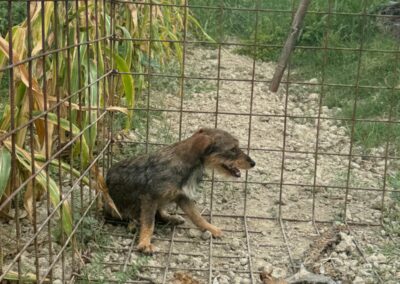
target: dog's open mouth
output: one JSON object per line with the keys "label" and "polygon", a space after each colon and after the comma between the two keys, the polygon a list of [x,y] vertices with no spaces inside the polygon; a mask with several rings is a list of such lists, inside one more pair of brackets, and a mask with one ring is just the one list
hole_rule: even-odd
{"label": "dog's open mouth", "polygon": [[240,177],[241,175],[241,173],[239,169],[235,167],[224,164],[222,164],[222,167],[227,171],[233,176],[236,177]]}

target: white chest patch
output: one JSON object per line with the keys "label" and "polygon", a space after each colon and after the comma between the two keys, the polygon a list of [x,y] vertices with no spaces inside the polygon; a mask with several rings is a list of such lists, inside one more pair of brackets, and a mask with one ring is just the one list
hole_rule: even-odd
{"label": "white chest patch", "polygon": [[186,182],[182,187],[182,189],[186,196],[190,198],[191,199],[198,199],[200,196],[199,184],[202,178],[203,174],[203,167],[200,167],[194,171],[193,172],[190,176]]}

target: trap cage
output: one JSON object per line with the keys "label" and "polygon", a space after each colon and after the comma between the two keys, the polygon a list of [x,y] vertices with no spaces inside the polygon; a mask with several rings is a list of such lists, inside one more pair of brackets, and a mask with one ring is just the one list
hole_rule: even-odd
{"label": "trap cage", "polygon": [[[277,93],[268,91],[275,67],[274,63],[260,60],[263,53],[279,55],[290,28],[292,19],[300,1],[190,1],[130,1],[120,0],[84,1],[1,1],[1,8],[6,10],[0,42],[0,104],[0,187],[1,201],[0,282],[73,283],[182,283],[184,277],[197,279],[198,283],[260,283],[259,270],[271,266],[283,276],[294,274],[304,262],[310,247],[335,226],[352,241],[343,251],[333,251],[335,256],[324,254],[325,262],[334,262],[337,255],[351,253],[357,262],[368,266],[368,276],[372,283],[396,281],[397,273],[383,274],[368,255],[372,245],[381,242],[396,244],[399,235],[386,226],[396,222],[392,217],[398,209],[398,146],[397,135],[399,122],[398,41],[383,50],[368,41],[371,22],[380,20],[382,27],[399,17],[370,8],[371,1],[363,1],[358,12],[338,8],[335,0],[326,1],[319,7],[310,6],[302,35],[315,36],[319,31],[307,31],[307,17],[321,17],[320,45],[302,41],[297,45]],[[239,139],[241,146],[258,164],[238,179],[230,179],[210,172],[202,183],[198,206],[204,217],[224,231],[222,239],[214,239],[187,223],[179,226],[156,226],[153,242],[160,249],[150,258],[136,252],[136,234],[120,224],[104,223],[101,212],[101,194],[94,188],[98,173],[92,169],[97,164],[103,177],[112,163],[125,157],[149,152],[187,137],[200,127],[216,127],[226,130]],[[358,142],[359,129],[364,127],[380,128],[383,143],[366,151]],[[363,100],[366,93],[383,95],[386,99],[374,105],[385,110],[381,115],[362,116],[360,110],[366,107]],[[356,44],[344,44],[335,38],[337,22],[353,22]],[[369,74],[368,64],[378,64],[381,57],[391,58],[390,77],[379,73]],[[281,18],[282,37],[268,38],[262,30],[267,29],[271,18]],[[357,271],[342,275],[340,264],[331,264],[332,278],[351,281],[357,277]],[[304,56],[315,59],[313,77],[296,68]],[[236,29],[249,34],[249,40],[243,41],[227,33],[234,19],[242,19]],[[355,58],[353,67],[339,71],[330,67],[335,58],[340,58],[342,66]],[[330,102],[335,98],[352,102],[347,114]],[[209,21],[198,22],[198,14],[208,15]],[[202,24],[212,25],[213,35],[209,35]],[[335,76],[340,72],[347,73],[338,80]]]}

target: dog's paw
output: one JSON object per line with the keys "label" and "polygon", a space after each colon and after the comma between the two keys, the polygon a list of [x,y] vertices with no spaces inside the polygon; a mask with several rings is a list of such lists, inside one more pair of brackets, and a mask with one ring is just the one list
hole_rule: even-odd
{"label": "dog's paw", "polygon": [[176,215],[170,217],[169,222],[173,225],[180,225],[185,223],[185,219],[182,216]]}
{"label": "dog's paw", "polygon": [[139,243],[137,246],[138,251],[139,251],[145,254],[154,254],[152,253],[156,252],[156,247],[150,243]]}
{"label": "dog's paw", "polygon": [[214,238],[218,238],[222,237],[222,230],[217,227],[213,226],[212,228],[208,229]]}

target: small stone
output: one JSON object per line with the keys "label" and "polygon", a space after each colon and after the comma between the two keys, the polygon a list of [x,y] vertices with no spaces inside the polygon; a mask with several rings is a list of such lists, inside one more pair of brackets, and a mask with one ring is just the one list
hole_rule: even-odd
{"label": "small stone", "polygon": [[[363,266],[364,269],[372,269],[372,265],[369,263],[365,263]],[[367,259],[368,261],[368,258]]]}
{"label": "small stone", "polygon": [[351,167],[354,169],[360,169],[360,165],[354,162],[351,162]]}
{"label": "small stone", "polygon": [[179,256],[178,254],[177,261],[179,263],[183,263],[187,261],[189,257],[186,255],[180,254]]}
{"label": "small stone", "polygon": [[302,110],[299,108],[294,108],[293,111],[293,115],[298,116],[302,115]]}
{"label": "small stone", "polygon": [[228,271],[227,275],[231,278],[229,279],[234,279],[235,277],[235,273],[232,271]]}
{"label": "small stone", "polygon": [[201,232],[199,230],[195,229],[189,229],[187,233],[188,237],[193,238],[199,238],[197,237],[201,236]]}
{"label": "small stone", "polygon": [[287,274],[286,270],[282,268],[274,268],[272,272],[272,276],[276,278],[285,278]]}
{"label": "small stone", "polygon": [[241,258],[240,261],[240,263],[242,266],[247,264],[248,263],[248,259],[246,258]]}
{"label": "small stone", "polygon": [[319,94],[315,93],[310,93],[308,96],[309,99],[312,100],[318,100],[319,98]]}
{"label": "small stone", "polygon": [[356,276],[352,283],[355,284],[365,284],[365,283],[364,279],[359,276]]}
{"label": "small stone", "polygon": [[241,244],[239,240],[237,239],[233,239],[230,244],[231,251],[232,250],[236,250],[240,248]]}
{"label": "small stone", "polygon": [[387,262],[387,258],[382,254],[381,253],[376,256],[376,261],[379,263],[385,263]]}
{"label": "small stone", "polygon": [[271,274],[273,272],[273,268],[272,264],[268,263],[265,263],[263,267],[258,267],[258,270],[264,272],[268,274]]}
{"label": "small stone", "polygon": [[317,78],[313,78],[309,80],[309,83],[312,84],[318,84],[318,79]]}
{"label": "small stone", "polygon": [[205,240],[209,240],[212,236],[212,234],[208,231],[204,231],[201,236],[202,239]]}
{"label": "small stone", "polygon": [[225,275],[221,275],[223,276],[220,276],[219,281],[220,284],[229,284],[230,282],[229,277]]}
{"label": "small stone", "polygon": [[370,276],[365,278],[365,283],[368,284],[375,284],[376,283],[373,277]]}
{"label": "small stone", "polygon": [[63,284],[62,280],[58,279],[55,279],[55,281],[54,279],[52,283],[55,284]]}
{"label": "small stone", "polygon": [[117,261],[119,258],[119,254],[113,253],[109,255],[111,256],[110,257],[111,261]]}
{"label": "small stone", "polygon": [[124,239],[122,242],[123,245],[125,246],[129,246],[131,244],[132,240],[130,239]]}
{"label": "small stone", "polygon": [[200,268],[202,267],[204,263],[201,258],[192,258],[192,261],[193,267]]}
{"label": "small stone", "polygon": [[[354,249],[353,237],[344,233],[345,232],[340,232],[339,235],[341,239],[341,242],[336,246],[335,251],[338,252],[352,252]],[[347,258],[347,255],[346,256]]]}

